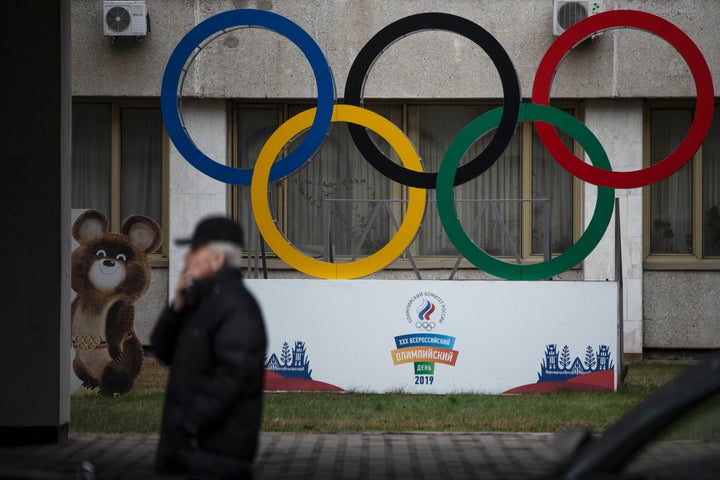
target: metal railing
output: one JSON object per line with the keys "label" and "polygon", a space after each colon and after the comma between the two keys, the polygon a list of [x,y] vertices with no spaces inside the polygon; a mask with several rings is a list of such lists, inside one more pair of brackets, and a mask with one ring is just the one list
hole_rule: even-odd
{"label": "metal railing", "polygon": [[[540,203],[543,207],[543,254],[544,260],[549,260],[551,254],[550,245],[551,234],[550,207],[550,199],[456,199],[454,203],[475,203],[480,205],[468,234],[471,238],[478,230],[484,214],[489,210],[493,220],[501,227],[503,240],[507,243],[513,257],[518,264],[522,263],[521,250],[513,239],[512,235],[498,205],[506,203]],[[361,202],[374,204],[365,227],[361,233],[358,242],[351,246],[350,261],[356,260],[363,245],[378,218],[378,214],[382,211],[386,212],[393,228],[398,229],[399,223],[391,206],[394,203],[407,203],[407,200],[375,199],[362,200],[354,199],[324,199],[322,205],[323,251],[323,259],[328,262],[333,261],[333,254],[331,234],[332,228],[332,204],[337,203],[356,203]],[[409,246],[404,253],[413,268],[417,278],[423,279],[415,261]],[[463,258],[459,253],[450,274],[449,279],[453,279]],[[428,204],[436,203],[436,199],[428,199]]]}
{"label": "metal railing", "polygon": [[[408,200],[396,199],[324,199],[321,206],[322,222],[322,237],[321,254],[324,261],[334,262],[335,250],[332,237],[333,219],[333,207],[338,204],[352,204],[367,203],[371,204],[368,216],[364,226],[357,236],[357,240],[351,242],[349,260],[353,261],[357,260],[373,228],[381,221],[390,223],[391,228],[399,229],[399,220],[392,206],[399,203],[404,204]],[[527,203],[542,205],[542,250],[544,261],[550,260],[551,254],[551,207],[549,199],[456,199],[455,203],[473,203],[480,204],[473,218],[470,228],[466,233],[471,237],[476,233],[485,215],[491,215],[492,219],[501,230],[501,236],[516,263],[523,264],[521,249],[513,238],[511,231],[500,209],[500,205],[511,203]],[[263,278],[267,278],[265,244],[254,222],[250,222],[248,234],[249,241],[248,250],[248,277],[257,278],[262,267]],[[419,280],[423,278],[411,250],[412,244],[403,252]],[[454,279],[463,257],[459,253],[448,278]],[[427,203],[434,204],[437,200],[429,199]],[[426,208],[435,208],[433,205]]]}

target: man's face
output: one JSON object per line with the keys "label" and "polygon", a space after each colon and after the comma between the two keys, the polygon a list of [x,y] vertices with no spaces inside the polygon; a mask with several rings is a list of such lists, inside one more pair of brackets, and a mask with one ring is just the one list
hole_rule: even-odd
{"label": "man's face", "polygon": [[186,279],[191,279],[198,280],[212,276],[222,268],[224,261],[224,257],[223,253],[213,251],[206,244],[205,245],[189,250],[184,257],[185,264],[182,274]]}

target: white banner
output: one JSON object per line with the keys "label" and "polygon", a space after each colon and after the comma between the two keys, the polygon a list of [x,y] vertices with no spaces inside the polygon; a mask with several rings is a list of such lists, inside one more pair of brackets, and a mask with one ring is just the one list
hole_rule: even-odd
{"label": "white banner", "polygon": [[345,280],[246,280],[249,289],[256,295],[265,316],[269,342],[266,363],[266,390],[333,390],[369,392],[447,393],[509,393],[542,392],[560,389],[616,389],[617,339],[617,284],[613,282],[559,282]]}

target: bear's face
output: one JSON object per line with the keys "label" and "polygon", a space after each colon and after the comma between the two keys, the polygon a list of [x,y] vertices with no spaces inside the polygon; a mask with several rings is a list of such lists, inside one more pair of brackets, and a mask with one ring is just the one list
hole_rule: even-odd
{"label": "bear's face", "polygon": [[157,249],[161,241],[161,232],[159,226],[149,218],[135,215],[124,221],[122,234],[107,232],[107,220],[102,212],[91,210],[82,214],[73,225],[73,235],[80,245],[72,254],[72,287],[78,294],[92,292],[103,294],[121,294],[136,299],[146,292],[150,283],[150,269],[147,254]]}
{"label": "bear's face", "polygon": [[125,263],[128,259],[128,254],[123,252],[123,248],[114,248],[118,246],[105,242],[98,242],[101,244],[91,246],[99,248],[95,254],[95,259],[91,264],[88,276],[91,284],[96,288],[103,290],[114,289],[124,281],[126,277],[126,272]]}
{"label": "bear's face", "polygon": [[149,282],[149,275],[147,271],[149,267],[146,256],[125,237],[117,234],[108,233],[87,242],[73,252],[73,289],[77,291],[97,290],[102,291],[115,291],[133,296],[144,293]]}

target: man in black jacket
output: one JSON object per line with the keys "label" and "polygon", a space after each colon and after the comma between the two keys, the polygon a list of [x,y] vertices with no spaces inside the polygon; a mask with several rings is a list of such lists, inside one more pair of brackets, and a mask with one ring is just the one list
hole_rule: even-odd
{"label": "man in black jacket", "polygon": [[242,258],[242,230],[237,223],[223,217],[211,217],[198,223],[191,239],[176,242],[190,245],[171,305],[163,312],[154,329],[151,340],[156,358],[170,366],[156,465],[157,470],[163,473],[187,473],[193,478],[220,478],[252,479],[252,468],[257,446],[261,420],[266,334],[262,313],[253,296],[244,286],[240,269]]}

